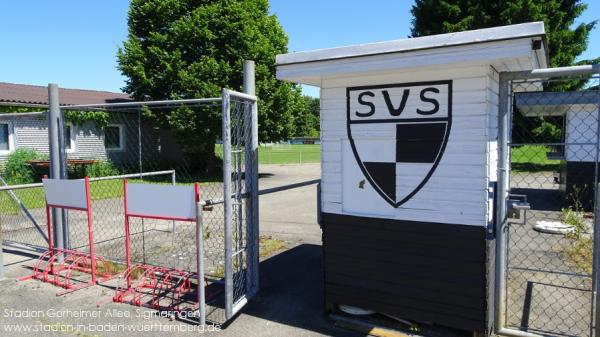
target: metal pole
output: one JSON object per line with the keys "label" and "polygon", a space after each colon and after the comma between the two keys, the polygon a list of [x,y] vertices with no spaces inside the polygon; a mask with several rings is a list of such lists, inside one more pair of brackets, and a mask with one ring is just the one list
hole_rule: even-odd
{"label": "metal pole", "polygon": [[143,173],[142,151],[142,139],[141,118],[141,109],[142,108],[138,107],[137,112],[137,116],[138,146],[138,152],[139,170],[139,174]]}
{"label": "metal pole", "polygon": [[4,268],[3,249],[3,239],[2,228],[2,224],[0,221],[0,280],[1,282],[4,278]]}
{"label": "metal pole", "polygon": [[202,207],[201,202],[197,200],[196,205],[197,218],[196,225],[196,238],[197,246],[196,244],[197,268],[197,279],[198,285],[197,285],[199,312],[199,323],[201,326],[205,325],[206,321],[205,294],[204,277],[204,269],[203,230]]}
{"label": "metal pole", "polygon": [[232,318],[233,302],[233,281],[232,258],[232,213],[231,182],[231,152],[230,107],[230,97],[227,89],[223,89],[222,94],[222,127],[223,159],[224,213],[224,243],[225,247],[224,255],[225,259],[224,263],[225,271],[225,313],[226,319]]}
{"label": "metal pole", "polygon": [[[598,294],[598,288],[600,285],[600,278],[599,274],[600,270],[600,195],[600,185],[598,181],[599,177],[598,176],[600,144],[600,139],[596,138],[596,152],[595,175],[595,185],[596,191],[594,206],[593,250],[593,264],[592,275],[593,283],[592,281],[593,291],[593,322],[594,336],[600,336],[600,325],[598,321],[600,318],[600,306],[599,304],[600,300]],[[598,102],[598,106],[596,110],[597,117],[596,121],[597,125],[597,135],[600,130],[600,90],[597,94]],[[599,78],[597,82],[600,82]]]}
{"label": "metal pole", "polygon": [[[258,134],[258,108],[256,100],[252,105],[250,117],[250,135],[247,135],[246,144],[246,173],[250,175],[246,177],[246,192],[250,194],[247,204],[250,216],[249,229],[247,229],[248,265],[252,267],[249,269],[249,276],[247,279],[249,292],[248,297],[251,297],[258,292],[259,286],[259,208],[258,185],[258,175],[259,171],[258,164],[258,149],[259,145]],[[255,78],[255,62],[249,60],[244,63],[244,92],[251,95],[256,95]]]}
{"label": "metal pole", "polygon": [[[174,236],[176,231],[176,221],[172,221],[172,241],[174,240]],[[174,169],[171,176],[172,184],[174,187],[176,184],[176,174]]]}
{"label": "metal pole", "polygon": [[[594,178],[595,195],[594,204],[594,217],[592,259],[593,257],[592,266],[592,302],[591,306],[592,320],[590,326],[590,336],[599,336],[600,328],[596,322],[599,317],[597,296],[598,288],[598,271],[597,267],[598,259],[598,255],[597,246],[598,242],[597,228],[599,211],[598,210],[599,205],[598,204],[600,200],[598,196],[598,181],[599,177],[598,174],[600,155],[600,141],[597,136],[596,138]],[[600,135],[600,91],[597,91],[596,127],[596,135]],[[565,147],[565,154],[566,152],[566,145]]]}
{"label": "metal pole", "polygon": [[496,224],[495,279],[495,316],[496,320],[495,325],[497,332],[501,331],[504,327],[505,322],[506,284],[506,264],[507,224],[506,220],[509,173],[509,151],[508,147],[510,126],[509,119],[510,112],[508,103],[509,99],[509,88],[510,82],[500,73],[499,90],[498,134],[498,152],[499,152],[497,172],[498,178],[497,185]]}
{"label": "metal pole", "polygon": [[598,305],[599,299],[598,292],[598,288],[600,285],[599,275],[600,267],[600,254],[599,250],[600,240],[600,184],[596,184],[594,215],[594,227],[593,234],[594,238],[593,249],[593,267],[592,271],[593,285],[593,291],[594,315],[593,319],[594,325],[594,336],[600,336],[600,324],[598,324],[598,320],[600,317],[600,306]]}
{"label": "metal pole", "polygon": [[[65,135],[64,112],[61,108],[60,113],[60,124],[58,129],[59,133],[60,155],[61,160],[60,161],[60,179],[68,179],[68,169],[67,164],[68,158],[66,152]],[[63,246],[67,249],[71,249],[70,239],[69,220],[68,214],[69,210],[62,208],[58,210],[61,214],[63,227]]]}
{"label": "metal pole", "polygon": [[600,64],[596,64],[592,65],[587,65],[563,67],[552,68],[536,69],[529,71],[506,72],[501,74],[507,80],[519,80],[526,79],[545,78],[568,77],[580,76],[600,73]]}
{"label": "metal pole", "polygon": [[[59,92],[57,84],[49,84],[48,87],[49,112],[48,117],[49,154],[50,165],[49,174],[52,179],[62,179],[61,170],[62,165],[61,150],[61,143],[60,135],[62,132],[60,131],[63,126],[62,116],[59,105]],[[63,213],[59,210],[53,208],[52,211],[54,239],[54,247],[61,249],[64,248],[63,217]],[[62,254],[59,254],[58,260],[62,263]]]}

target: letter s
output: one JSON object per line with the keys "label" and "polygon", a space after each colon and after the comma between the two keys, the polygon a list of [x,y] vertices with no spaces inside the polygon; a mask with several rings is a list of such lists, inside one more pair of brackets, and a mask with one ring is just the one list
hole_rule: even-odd
{"label": "letter s", "polygon": [[421,91],[420,96],[421,101],[433,104],[433,109],[429,110],[422,110],[417,108],[417,113],[423,115],[432,115],[438,112],[439,110],[439,103],[437,99],[426,97],[424,94],[428,92],[439,93],[439,89],[438,89],[434,87],[428,87],[430,88],[426,88]]}
{"label": "letter s", "polygon": [[375,105],[371,102],[365,101],[363,98],[364,96],[375,97],[374,93],[370,91],[364,91],[366,92],[361,92],[358,96],[358,100],[359,104],[364,105],[370,107],[370,109],[368,112],[364,113],[358,112],[360,111],[355,111],[356,116],[361,117],[367,117],[372,116],[375,112]]}

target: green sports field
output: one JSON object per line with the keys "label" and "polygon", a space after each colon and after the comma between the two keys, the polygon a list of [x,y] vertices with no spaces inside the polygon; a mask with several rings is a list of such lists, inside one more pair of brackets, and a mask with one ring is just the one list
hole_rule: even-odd
{"label": "green sports field", "polygon": [[264,164],[291,164],[312,163],[316,163],[320,162],[320,145],[316,145],[312,144],[308,145],[300,144],[295,145],[285,144],[276,144],[272,145],[259,145],[259,163]]}

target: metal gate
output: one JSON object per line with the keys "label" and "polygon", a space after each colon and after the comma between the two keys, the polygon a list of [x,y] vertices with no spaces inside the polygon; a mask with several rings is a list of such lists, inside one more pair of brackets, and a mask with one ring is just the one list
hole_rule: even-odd
{"label": "metal gate", "polygon": [[589,66],[535,71],[527,73],[505,73],[500,75],[499,192],[497,218],[502,220],[497,230],[497,330],[501,335],[518,336],[596,336],[594,320],[595,304],[595,212],[598,177],[599,137],[600,133],[599,112],[600,95],[598,88],[600,81],[597,68]]}
{"label": "metal gate", "polygon": [[[223,121],[223,169],[225,238],[225,313],[227,321],[237,313],[258,290],[258,265],[259,261],[258,246],[258,137],[256,97],[224,89],[222,97]],[[254,86],[246,84],[246,88]]]}

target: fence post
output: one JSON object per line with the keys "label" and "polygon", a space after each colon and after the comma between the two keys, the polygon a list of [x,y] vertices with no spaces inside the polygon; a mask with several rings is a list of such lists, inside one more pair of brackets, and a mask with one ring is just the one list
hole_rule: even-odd
{"label": "fence post", "polygon": [[[247,200],[247,214],[251,214],[248,224],[249,227],[246,231],[246,238],[248,250],[247,255],[249,270],[247,281],[249,296],[253,296],[259,290],[259,275],[258,271],[259,263],[259,211],[258,188],[258,148],[259,144],[258,137],[258,111],[257,102],[253,102],[248,122],[250,122],[250,134],[246,136],[246,178],[245,176],[246,189],[250,194]],[[244,62],[244,92],[251,95],[255,95],[255,62],[249,60]]]}
{"label": "fence post", "polygon": [[[53,179],[63,179],[63,152],[61,147],[62,141],[60,136],[64,125],[59,105],[59,92],[57,84],[48,84],[48,102],[49,106],[48,121],[49,151],[49,158],[50,162],[49,169],[49,176]],[[65,248],[64,243],[65,234],[63,233],[64,226],[63,222],[65,214],[63,211],[53,208],[52,211],[54,239],[54,247],[61,249]],[[58,259],[62,263],[62,254],[59,254]]]}
{"label": "fence post", "polygon": [[593,315],[594,329],[594,336],[600,336],[600,324],[597,323],[600,318],[600,310],[599,303],[598,288],[600,285],[600,279],[599,275],[600,269],[600,229],[600,184],[596,182],[595,188],[594,217],[593,240],[593,267],[592,271],[593,285],[593,303],[594,311]]}
{"label": "fence post", "polygon": [[500,73],[499,90],[498,135],[498,145],[499,156],[498,160],[496,208],[496,224],[495,279],[495,290],[494,294],[495,300],[495,326],[498,332],[504,328],[505,320],[506,286],[506,258],[507,230],[506,221],[508,186],[510,166],[508,149],[510,121],[509,89],[510,81],[505,78]]}
{"label": "fence post", "polygon": [[[600,278],[599,274],[600,270],[600,192],[600,186],[598,173],[600,154],[600,141],[596,136],[596,148],[595,152],[596,156],[595,169],[595,189],[594,212],[593,241],[593,256],[592,276],[593,298],[593,307],[594,309],[592,321],[594,322],[594,336],[600,336],[600,325],[598,321],[600,318],[600,302],[598,294],[598,288],[600,285]],[[597,134],[600,134],[600,91],[597,94],[596,124]],[[600,69],[596,64],[597,74],[600,74]],[[600,82],[599,78],[597,82]]]}
{"label": "fence post", "polygon": [[[172,185],[175,186],[176,186],[176,172],[174,169],[173,172],[171,174]],[[176,232],[176,221],[172,221],[172,240],[174,239],[174,235]]]}
{"label": "fence post", "polygon": [[203,221],[202,206],[200,200],[196,200],[196,240],[197,274],[198,290],[197,288],[198,295],[199,317],[199,325],[204,326],[206,322],[205,291],[205,287],[204,280],[205,276],[204,267],[204,259],[203,236]]}
{"label": "fence post", "polygon": [[224,263],[225,273],[225,315],[227,320],[232,317],[233,309],[233,286],[232,253],[232,220],[231,173],[231,138],[230,105],[230,96],[227,89],[223,89],[222,94],[222,131],[223,153],[223,187],[224,209],[224,255],[225,259]]}
{"label": "fence post", "polygon": [[4,278],[4,268],[3,249],[3,240],[2,227],[2,223],[0,223],[0,280],[1,282]]}

